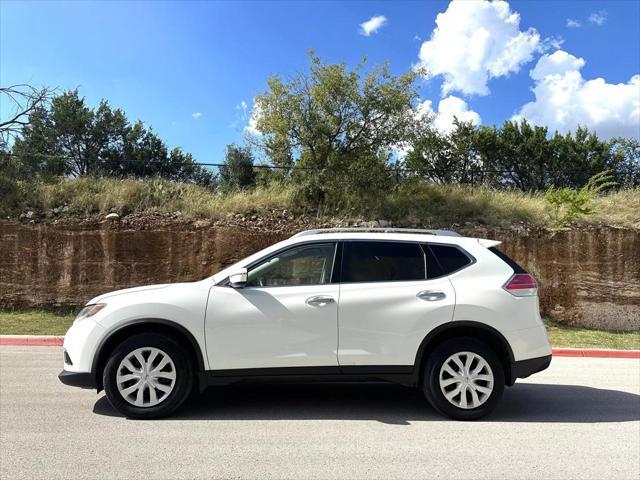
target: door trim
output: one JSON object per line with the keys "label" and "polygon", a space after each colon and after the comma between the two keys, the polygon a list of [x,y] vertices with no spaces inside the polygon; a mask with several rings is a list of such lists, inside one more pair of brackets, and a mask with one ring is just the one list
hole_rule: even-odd
{"label": "door trim", "polygon": [[386,365],[378,366],[366,365],[364,366],[332,366],[310,367],[290,367],[208,370],[200,374],[200,386],[201,390],[209,386],[216,386],[227,385],[240,382],[259,381],[309,382],[372,381],[382,381],[415,386],[414,365]]}

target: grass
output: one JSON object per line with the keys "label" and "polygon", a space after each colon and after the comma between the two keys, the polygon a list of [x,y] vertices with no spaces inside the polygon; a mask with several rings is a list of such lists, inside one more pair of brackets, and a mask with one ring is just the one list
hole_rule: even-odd
{"label": "grass", "polygon": [[377,213],[382,217],[400,224],[441,226],[456,223],[460,224],[468,222],[476,224],[498,226],[510,226],[520,222],[544,225],[548,221],[543,196],[539,194],[530,194],[517,191],[500,191],[484,187],[475,187],[455,185],[438,185],[421,182],[402,184],[399,189],[387,195],[383,200]]}
{"label": "grass", "polygon": [[628,226],[636,228],[640,228],[640,188],[621,190],[607,195],[603,195],[597,198],[594,203],[595,209],[594,214],[590,217],[591,221],[603,223],[607,223]]}
{"label": "grass", "polygon": [[640,332],[617,332],[613,331],[568,327],[553,321],[546,320],[547,329],[552,346],[555,348],[567,347],[572,348],[599,348],[629,350],[640,350]]}
{"label": "grass", "polygon": [[16,204],[11,209],[4,205],[4,210],[31,209],[37,212],[44,212],[64,206],[66,216],[82,217],[97,213],[103,214],[113,212],[123,215],[131,213],[171,213],[179,211],[187,217],[200,218],[223,218],[230,213],[244,213],[249,211],[291,208],[293,202],[291,189],[275,186],[268,189],[261,188],[221,195],[199,186],[164,180],[146,180],[80,177],[75,179],[62,179],[52,182],[19,182]]}
{"label": "grass", "polygon": [[[469,222],[483,225],[508,227],[521,222],[533,225],[548,226],[551,219],[542,193],[525,193],[518,191],[500,191],[484,187],[472,187],[456,185],[437,185],[418,180],[401,183],[398,188],[366,199],[351,197],[345,192],[342,199],[331,199],[324,208],[307,204],[295,185],[276,185],[222,195],[202,187],[163,180],[145,180],[82,177],[75,179],[61,179],[50,183],[36,182],[21,182],[10,192],[0,195],[0,214],[17,215],[28,210],[44,213],[64,208],[63,216],[80,218],[95,214],[117,213],[123,215],[131,213],[169,213],[180,211],[185,218],[223,219],[232,214],[259,214],[277,210],[287,210],[293,213],[314,213],[323,219],[338,218],[342,220],[360,219],[367,221],[381,219],[392,221],[396,225],[416,225],[442,226]],[[584,219],[584,223],[604,223],[640,228],[640,189],[627,189],[600,196],[593,201],[594,214]]]}
{"label": "grass", "polygon": [[[551,343],[555,347],[592,348],[623,349],[640,349],[640,332],[616,332],[567,327],[548,319],[547,327]],[[54,312],[38,310],[12,311],[0,310],[0,334],[64,335],[73,321],[74,313],[66,312]]]}
{"label": "grass", "polygon": [[66,312],[54,312],[39,310],[9,311],[5,310],[0,310],[0,334],[7,335],[64,335],[72,323],[76,313]]}

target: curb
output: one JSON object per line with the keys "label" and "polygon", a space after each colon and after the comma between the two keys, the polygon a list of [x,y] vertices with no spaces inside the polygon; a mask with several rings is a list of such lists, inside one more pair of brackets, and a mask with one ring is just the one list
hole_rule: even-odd
{"label": "curb", "polygon": [[48,336],[26,335],[0,335],[0,346],[6,345],[13,346],[63,346],[64,336]]}
{"label": "curb", "polygon": [[560,348],[552,350],[553,356],[560,357],[578,357],[601,358],[617,358],[636,359],[640,358],[640,350],[621,350],[599,349],[581,349]]}
{"label": "curb", "polygon": [[[555,357],[572,357],[595,358],[613,358],[640,359],[640,350],[622,350],[600,349],[583,349],[561,348],[553,348],[551,354]],[[64,336],[47,336],[25,335],[0,335],[0,346],[63,346]]]}

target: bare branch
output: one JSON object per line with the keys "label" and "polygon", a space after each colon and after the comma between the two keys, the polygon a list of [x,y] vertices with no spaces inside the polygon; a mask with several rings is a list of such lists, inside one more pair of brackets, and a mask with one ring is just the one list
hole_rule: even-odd
{"label": "bare branch", "polygon": [[5,117],[0,117],[0,137],[3,141],[8,142],[9,137],[18,134],[21,128],[29,124],[29,116],[36,110],[47,103],[55,90],[48,87],[39,88],[26,84],[16,84],[5,87],[0,87],[0,103],[4,103],[13,104],[13,108],[2,109],[2,113],[8,115]]}

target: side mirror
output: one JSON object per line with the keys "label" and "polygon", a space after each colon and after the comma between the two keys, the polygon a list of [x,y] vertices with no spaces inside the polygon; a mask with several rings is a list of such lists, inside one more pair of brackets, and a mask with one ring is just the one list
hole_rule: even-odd
{"label": "side mirror", "polygon": [[248,278],[247,268],[242,268],[232,272],[229,276],[229,282],[232,288],[240,288],[244,287],[247,282]]}

